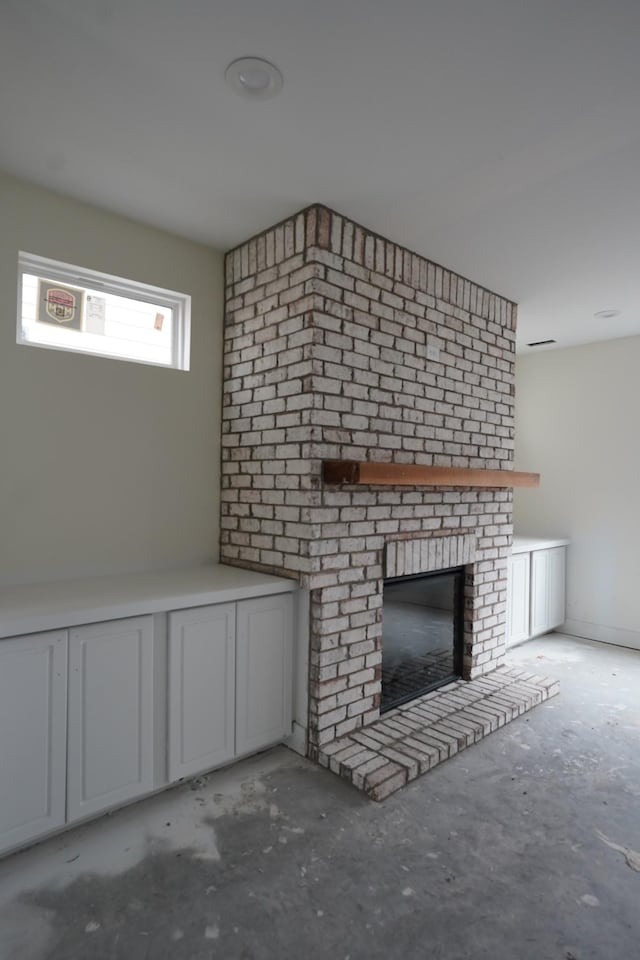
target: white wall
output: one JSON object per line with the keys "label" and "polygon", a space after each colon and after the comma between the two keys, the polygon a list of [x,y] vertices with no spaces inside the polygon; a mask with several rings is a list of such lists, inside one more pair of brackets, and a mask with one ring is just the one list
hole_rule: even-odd
{"label": "white wall", "polygon": [[[217,559],[222,318],[222,257],[210,249],[0,175],[0,583],[19,583],[72,576],[164,568]],[[21,250],[192,294],[191,372],[183,372],[126,362],[16,345],[17,250]]]}
{"label": "white wall", "polygon": [[518,534],[565,535],[571,538],[567,569],[567,633],[640,648],[640,336],[573,348],[550,351],[518,359],[516,370],[516,468],[541,472],[541,488],[515,490],[515,529]]}

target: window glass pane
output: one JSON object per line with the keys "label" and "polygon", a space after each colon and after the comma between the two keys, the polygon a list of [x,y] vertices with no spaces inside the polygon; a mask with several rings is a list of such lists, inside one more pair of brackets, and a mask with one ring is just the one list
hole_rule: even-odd
{"label": "window glass pane", "polygon": [[[185,348],[188,343],[188,312],[189,298],[169,291],[154,291],[161,295],[154,301],[152,288],[147,297],[144,285],[140,285],[140,298],[128,295],[136,285],[129,281],[120,281],[127,289],[125,294],[113,291],[119,280],[104,274],[106,283],[81,285],[74,276],[81,268],[50,262],[53,268],[49,274],[45,269],[34,270],[27,267],[36,259],[22,254],[23,262],[21,273],[21,301],[19,308],[18,342],[161,365],[189,369]],[[181,311],[184,302],[187,310]]]}

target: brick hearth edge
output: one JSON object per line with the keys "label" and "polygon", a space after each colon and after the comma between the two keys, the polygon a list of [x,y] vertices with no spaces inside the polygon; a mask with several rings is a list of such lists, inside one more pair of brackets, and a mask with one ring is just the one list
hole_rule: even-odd
{"label": "brick hearth edge", "polygon": [[520,670],[502,667],[487,676],[469,681],[456,681],[384,714],[380,720],[332,743],[320,752],[319,762],[346,779],[374,800],[380,801],[442,762],[559,692],[559,682]]}

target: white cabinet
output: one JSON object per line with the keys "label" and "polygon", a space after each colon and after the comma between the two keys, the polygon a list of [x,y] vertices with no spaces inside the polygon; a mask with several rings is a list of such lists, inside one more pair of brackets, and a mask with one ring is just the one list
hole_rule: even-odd
{"label": "white cabinet", "polygon": [[65,824],[65,792],[67,693],[67,635],[66,630],[0,641],[0,848],[10,849]]}
{"label": "white cabinet", "polygon": [[516,643],[550,631],[561,625],[565,619],[565,578],[566,540],[552,542],[531,538],[514,538],[514,550],[508,561],[507,604],[507,644]]}
{"label": "white cabinet", "polygon": [[289,593],[171,613],[169,620],[169,781],[210,770],[234,758],[277,743],[291,734],[292,664],[292,599]]}
{"label": "white cabinet", "polygon": [[169,614],[169,723],[168,762],[169,780],[173,781],[214,767],[233,758],[235,751],[234,736],[235,714],[235,604],[231,603],[196,608]]}
{"label": "white cabinet", "polygon": [[530,582],[530,553],[525,553],[511,555],[508,561],[507,586],[507,643],[516,643],[529,638]]}
{"label": "white cabinet", "polygon": [[531,571],[531,614],[530,635],[535,636],[549,631],[560,625],[565,620],[565,547],[556,547],[532,552]]}
{"label": "white cabinet", "polygon": [[[237,757],[276,743],[292,733],[292,583],[248,571],[216,566],[166,574],[100,580],[17,588],[0,598],[0,853],[12,851],[79,820],[86,819],[168,786],[170,782],[218,767]],[[7,624],[24,626],[20,632]]]}
{"label": "white cabinet", "polygon": [[153,622],[151,615],[74,628],[69,633],[69,669],[67,818],[72,821],[113,807],[153,790]]}
{"label": "white cabinet", "polygon": [[236,754],[243,754],[255,751],[279,741],[291,734],[292,660],[292,603],[289,594],[238,603],[237,640],[236,730]]}
{"label": "white cabinet", "polygon": [[566,547],[550,549],[548,580],[547,579],[549,629],[553,629],[563,624],[566,618]]}

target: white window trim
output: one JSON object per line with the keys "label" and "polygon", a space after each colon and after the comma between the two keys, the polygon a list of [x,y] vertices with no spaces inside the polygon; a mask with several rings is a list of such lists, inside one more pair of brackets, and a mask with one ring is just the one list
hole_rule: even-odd
{"label": "white window trim", "polygon": [[[191,299],[189,295],[93,270],[35,255],[19,250],[18,260],[17,343],[42,348],[156,366],[166,369],[189,370],[190,349]],[[175,362],[170,364],[159,363],[151,360],[117,357],[107,351],[101,352],[62,345],[44,344],[24,337],[22,321],[22,278],[25,273],[72,285],[78,283],[91,289],[97,289],[113,295],[126,297],[143,302],[151,302],[173,310],[172,339],[172,353]]]}

